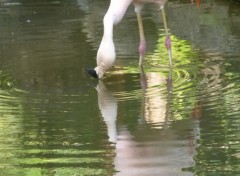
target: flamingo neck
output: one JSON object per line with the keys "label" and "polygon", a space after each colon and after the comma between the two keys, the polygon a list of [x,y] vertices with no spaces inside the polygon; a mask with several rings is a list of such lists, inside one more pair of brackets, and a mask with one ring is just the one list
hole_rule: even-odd
{"label": "flamingo neck", "polygon": [[104,27],[103,39],[107,40],[110,39],[108,40],[113,40],[113,23],[114,25],[112,18],[110,14],[106,14],[103,21]]}
{"label": "flamingo neck", "polygon": [[112,39],[113,37],[113,26],[117,24],[121,21],[123,17],[126,12],[127,9],[133,0],[111,0],[109,8],[105,16],[104,17],[103,24],[104,22],[104,36],[102,37]]}
{"label": "flamingo neck", "polygon": [[111,0],[111,2],[108,10],[104,17],[103,22],[104,28],[103,37],[98,50],[97,57],[97,64],[98,66],[94,69],[99,78],[103,76],[107,69],[109,69],[113,64],[115,60],[116,55],[115,53],[115,49],[113,41],[113,26],[119,23],[123,17],[128,7],[133,0]]}

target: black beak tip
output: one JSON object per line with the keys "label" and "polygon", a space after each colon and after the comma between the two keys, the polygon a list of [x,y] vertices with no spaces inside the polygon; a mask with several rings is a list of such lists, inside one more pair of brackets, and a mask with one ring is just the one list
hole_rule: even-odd
{"label": "black beak tip", "polygon": [[93,69],[87,69],[85,70],[89,73],[88,74],[95,78],[98,78],[98,76],[95,70]]}

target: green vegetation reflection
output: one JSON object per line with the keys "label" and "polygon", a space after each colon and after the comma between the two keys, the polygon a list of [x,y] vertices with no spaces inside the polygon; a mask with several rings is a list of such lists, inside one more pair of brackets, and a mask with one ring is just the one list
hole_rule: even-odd
{"label": "green vegetation reflection", "polygon": [[[158,42],[154,51],[155,52],[148,52],[145,57],[144,66],[144,73],[147,79],[148,85],[148,92],[144,96],[159,95],[159,99],[166,99],[169,93],[168,86],[171,80],[171,91],[170,106],[173,112],[174,111],[173,119],[178,120],[188,117],[195,105],[199,100],[199,89],[201,89],[201,85],[197,85],[201,82],[202,77],[199,77],[199,74],[204,65],[199,58],[200,56],[198,51],[191,46],[189,41],[183,40],[171,34],[172,44],[173,66],[172,70],[169,68],[169,64],[168,53],[165,47],[165,35],[160,34],[159,37]],[[129,91],[120,95],[128,96],[128,99],[132,98],[133,99],[142,97],[142,91],[134,89],[133,91]],[[135,64],[123,68],[122,72],[134,74],[139,74],[140,70]]]}

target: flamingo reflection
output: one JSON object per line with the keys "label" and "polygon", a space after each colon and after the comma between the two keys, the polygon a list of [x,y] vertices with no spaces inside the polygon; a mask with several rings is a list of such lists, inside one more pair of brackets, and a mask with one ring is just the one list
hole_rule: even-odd
{"label": "flamingo reflection", "polygon": [[[168,119],[171,115],[169,106],[172,95],[172,70],[170,69],[168,77],[162,76],[158,73],[145,73],[143,67],[140,67],[140,80],[143,92],[141,120],[152,125],[143,127],[131,132],[124,126],[120,126],[118,130],[118,140],[116,146],[115,170],[120,171],[115,176],[120,176],[129,175],[134,176],[153,175],[151,176],[164,175],[172,176],[174,175],[189,176],[194,174],[187,172],[183,172],[181,168],[187,168],[194,165],[194,161],[193,156],[195,155],[196,141],[199,137],[198,124],[195,120],[191,123],[186,122],[186,125],[182,125],[182,131],[188,131],[190,127],[194,131],[189,134],[190,137],[183,137],[176,133],[175,127],[168,127]],[[163,84],[166,91],[161,92],[157,91],[159,84]],[[181,121],[171,125],[177,127]],[[151,96],[152,92],[154,96]],[[141,124],[137,125],[141,127]]]}
{"label": "flamingo reflection", "polygon": [[101,112],[103,118],[107,126],[109,141],[110,142],[116,143],[117,141],[117,133],[116,126],[117,108],[117,101],[107,89],[104,84],[100,79],[96,88],[96,89],[98,93],[98,102],[99,108]]}
{"label": "flamingo reflection", "polygon": [[[188,176],[193,174],[189,172],[182,172],[182,168],[194,166],[193,156],[195,155],[196,141],[199,136],[199,131],[194,131],[190,135],[190,139],[186,136],[181,138],[174,127],[167,127],[168,119],[170,115],[169,106],[169,102],[171,98],[172,85],[171,78],[171,69],[169,77],[161,77],[160,75],[151,73],[145,73],[143,68],[141,68],[140,75],[140,79],[144,96],[143,100],[142,115],[143,120],[150,124],[152,123],[156,125],[147,126],[131,131],[123,124],[118,126],[118,133],[116,123],[118,102],[100,79],[96,88],[98,95],[98,102],[100,111],[107,126],[109,141],[115,143],[115,151],[116,153],[114,161],[115,169],[117,171],[116,176],[129,175],[133,176],[150,175],[159,175],[159,174],[172,176],[173,175],[177,175]],[[166,84],[167,95],[164,96],[157,92],[157,96],[147,96],[152,91],[150,86],[154,86],[153,80],[158,81],[159,84]],[[182,127],[181,131],[188,131],[190,127],[192,129],[198,129],[198,123],[194,120],[192,124],[181,125]],[[173,126],[177,127],[181,122],[176,122]],[[164,134],[159,128],[164,127]],[[163,122],[164,126],[158,124],[162,124]],[[142,125],[138,124],[139,127]]]}
{"label": "flamingo reflection", "polygon": [[[161,74],[152,72],[145,74],[143,66],[141,66],[140,69],[140,80],[143,93],[142,100],[142,110],[141,117],[144,117],[144,120],[152,124],[155,124],[155,128],[161,128],[163,123],[164,126],[166,126],[168,122],[169,111],[168,102],[170,101],[172,86],[172,69],[170,66],[169,71],[169,77],[167,78]],[[167,89],[167,95],[164,95],[165,91],[161,92],[158,87],[160,85],[166,85]]]}

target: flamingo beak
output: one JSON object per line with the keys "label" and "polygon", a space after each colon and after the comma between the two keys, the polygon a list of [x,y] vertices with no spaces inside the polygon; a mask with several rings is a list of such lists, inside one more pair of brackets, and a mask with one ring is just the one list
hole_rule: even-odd
{"label": "flamingo beak", "polygon": [[86,69],[86,70],[89,74],[90,75],[95,78],[99,78],[95,70],[93,69]]}

